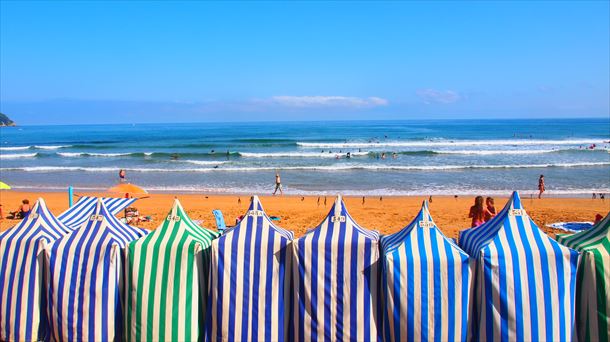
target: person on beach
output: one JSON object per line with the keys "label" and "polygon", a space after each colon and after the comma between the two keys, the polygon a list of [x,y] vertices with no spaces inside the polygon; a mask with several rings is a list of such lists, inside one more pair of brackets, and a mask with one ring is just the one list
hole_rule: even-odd
{"label": "person on beach", "polygon": [[471,206],[468,218],[472,218],[471,227],[477,227],[484,223],[485,223],[485,219],[487,210],[484,206],[484,198],[481,196],[477,196],[475,199],[475,205]]}
{"label": "person on beach", "polygon": [[539,193],[538,197],[540,200],[543,193],[544,191],[545,193],[545,186],[544,175],[540,175],[539,180],[538,187]]}
{"label": "person on beach", "polygon": [[124,183],[126,180],[126,171],[123,169],[122,168],[119,172],[119,175],[120,183]]}
{"label": "person on beach", "polygon": [[6,218],[11,219],[24,219],[29,215],[31,208],[28,199],[24,199],[21,204],[16,211],[10,212],[10,215]]}
{"label": "person on beach", "polygon": [[486,199],[486,203],[485,222],[487,222],[488,221],[495,216],[496,216],[496,209],[494,203],[494,199],[491,197],[487,197]]}
{"label": "person on beach", "polygon": [[280,172],[276,172],[275,179],[275,189],[273,193],[273,195],[276,195],[276,193],[279,189],[281,195],[283,195],[282,187],[281,183],[281,179],[279,173]]}

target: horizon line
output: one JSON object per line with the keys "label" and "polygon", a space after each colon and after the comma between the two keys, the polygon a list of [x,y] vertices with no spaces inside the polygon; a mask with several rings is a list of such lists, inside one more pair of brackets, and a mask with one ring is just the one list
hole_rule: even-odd
{"label": "horizon line", "polygon": [[296,123],[335,122],[339,123],[354,122],[419,122],[442,121],[500,121],[504,120],[509,121],[521,121],[525,120],[529,121],[538,120],[593,120],[608,119],[610,124],[610,115],[608,116],[563,117],[529,117],[525,118],[513,117],[504,117],[490,118],[486,117],[478,118],[440,118],[418,119],[357,119],[339,120],[335,119],[323,120],[252,120],[230,121],[194,121],[174,122],[160,121],[150,122],[106,123],[102,122],[98,123],[52,123],[30,124],[20,124],[16,122],[16,126],[0,126],[2,128],[10,128],[44,126],[85,126],[108,125],[116,126],[137,125],[151,125],[174,124],[184,125],[191,124],[238,124],[242,123],[246,124],[261,123],[259,124],[270,123]]}

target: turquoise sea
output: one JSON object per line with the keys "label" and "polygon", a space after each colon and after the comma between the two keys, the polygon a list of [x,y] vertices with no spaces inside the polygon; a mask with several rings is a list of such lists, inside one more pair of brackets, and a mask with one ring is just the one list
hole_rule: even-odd
{"label": "turquoise sea", "polygon": [[18,189],[63,190],[70,185],[81,191],[106,189],[118,181],[118,169],[126,169],[128,180],[155,192],[183,192],[268,194],[273,191],[275,170],[280,171],[286,194],[392,195],[479,194],[503,195],[520,189],[527,196],[536,191],[539,175],[544,173],[549,195],[562,196],[590,196],[592,192],[610,192],[610,119],[601,119],[394,121],[297,122],[94,125],[0,127],[0,179]]}

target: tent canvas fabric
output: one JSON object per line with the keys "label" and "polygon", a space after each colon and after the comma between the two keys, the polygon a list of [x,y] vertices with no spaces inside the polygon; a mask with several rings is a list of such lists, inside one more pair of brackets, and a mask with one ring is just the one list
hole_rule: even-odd
{"label": "tent canvas fabric", "polygon": [[254,196],[246,214],[239,224],[227,231],[220,237],[212,241],[211,254],[210,293],[206,323],[209,340],[236,341],[280,341],[289,340],[290,267],[289,246],[293,238],[292,233],[274,225],[264,211],[258,197]]}
{"label": "tent canvas fabric", "polygon": [[357,225],[347,211],[339,195],[333,206],[321,224],[293,242],[293,262],[294,300],[293,312],[294,320],[294,339],[298,341],[335,340],[379,340],[381,333],[379,290],[379,233],[365,229]]}
{"label": "tent canvas fabric", "polygon": [[[95,211],[98,198],[96,197],[91,197],[85,196],[80,198],[78,202],[57,217],[67,226],[73,229],[77,229],[83,225]],[[101,199],[107,209],[112,215],[116,215],[136,201],[138,198],[110,198],[104,197],[99,199]]]}
{"label": "tent canvas fabric", "polygon": [[589,230],[571,235],[564,235],[558,236],[557,240],[564,245],[582,252],[578,276],[576,303],[576,315],[579,341],[610,341],[610,212],[606,217]]}
{"label": "tent canvas fabric", "polygon": [[479,324],[472,327],[474,338],[478,340],[499,340],[503,341],[520,340],[531,340],[535,341],[548,340],[563,341],[572,339],[575,335],[574,308],[577,267],[579,256],[578,252],[561,245],[541,231],[525,212],[518,194],[514,192],[507,204],[494,218],[478,227],[460,232],[460,246],[475,259],[476,269],[474,313],[471,321]]}
{"label": "tent canvas fabric", "polygon": [[381,241],[382,261],[382,270],[381,285],[383,298],[384,336],[385,341],[468,341],[468,321],[471,309],[471,294],[474,263],[471,258],[440,231],[430,215],[427,202],[424,202],[420,211],[413,221],[397,233],[383,237]]}
{"label": "tent canvas fabric", "polygon": [[66,234],[71,233],[70,229],[63,224],[50,212],[42,198],[40,198],[32,208],[30,215],[15,226],[0,235],[0,341],[19,340],[26,341],[41,340],[46,337],[47,330],[45,310],[43,304],[43,268],[42,255],[45,246]]}
{"label": "tent canvas fabric", "polygon": [[204,336],[203,331],[208,283],[209,252],[212,240],[219,236],[219,233],[197,226],[187,215],[177,199],[167,217],[156,230],[144,237],[130,243],[127,248],[126,281],[125,339],[129,341],[156,340],[190,341],[203,340]]}
{"label": "tent canvas fabric", "polygon": [[113,216],[100,199],[98,199],[95,209],[81,228],[57,240],[45,249],[45,267],[47,271],[47,307],[51,336],[52,340],[71,340],[110,341],[120,339],[122,331],[122,294],[123,254],[122,250],[129,242],[146,234],[145,230],[125,225]]}

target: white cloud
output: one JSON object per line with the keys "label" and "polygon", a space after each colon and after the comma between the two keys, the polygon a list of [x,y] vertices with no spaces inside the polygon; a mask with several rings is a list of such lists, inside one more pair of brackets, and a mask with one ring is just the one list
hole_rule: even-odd
{"label": "white cloud", "polygon": [[364,98],[356,97],[334,96],[274,96],[264,101],[269,103],[283,106],[304,108],[307,107],[339,107],[362,108],[367,108],[381,106],[385,106],[389,103],[387,99],[376,97],[370,97]]}
{"label": "white cloud", "polygon": [[422,101],[427,104],[437,103],[446,104],[454,103],[462,99],[462,96],[458,92],[450,90],[421,89],[416,92],[417,96],[419,96]]}

